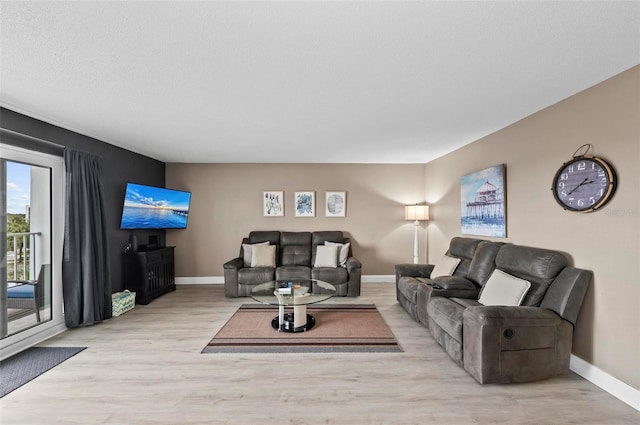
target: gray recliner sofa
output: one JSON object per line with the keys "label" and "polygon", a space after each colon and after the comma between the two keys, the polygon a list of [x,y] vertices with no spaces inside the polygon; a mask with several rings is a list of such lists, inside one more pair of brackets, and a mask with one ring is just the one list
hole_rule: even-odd
{"label": "gray recliner sofa", "polygon": [[[451,357],[480,383],[505,383],[533,381],[565,373],[569,368],[573,331],[585,294],[592,277],[593,272],[569,266],[566,257],[558,251],[458,237],[451,240],[448,255],[462,259],[452,276],[429,278],[433,265],[414,265],[404,264],[396,266],[396,282],[398,301],[415,319],[428,328],[432,335]],[[482,305],[477,299],[495,268],[518,278],[527,280],[531,285],[520,306]]]}
{"label": "gray recliner sofa", "polygon": [[[361,263],[351,254],[351,245],[349,245],[349,253],[344,264],[337,267],[314,267],[318,246],[330,242],[343,244],[350,243],[350,239],[344,237],[343,231],[290,232],[270,231],[251,231],[248,237],[243,238],[239,256],[229,261],[224,264],[225,293],[226,297],[243,297],[250,296],[251,289],[258,284],[274,280],[318,279],[333,284],[337,290],[337,295],[355,297],[360,295],[361,279]],[[265,242],[276,247],[276,260],[275,267],[250,267],[245,260],[244,246],[251,245]]]}

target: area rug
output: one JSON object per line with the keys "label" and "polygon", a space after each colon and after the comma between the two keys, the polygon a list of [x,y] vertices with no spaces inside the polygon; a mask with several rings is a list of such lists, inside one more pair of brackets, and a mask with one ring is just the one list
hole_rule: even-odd
{"label": "area rug", "polygon": [[308,307],[308,313],[314,316],[316,320],[315,326],[307,332],[293,333],[279,332],[272,328],[271,321],[278,313],[277,307],[259,304],[245,304],[240,307],[202,351],[202,353],[283,353],[336,352],[403,352],[392,332],[373,304],[315,304]]}
{"label": "area rug", "polygon": [[47,371],[56,366],[85,349],[87,347],[33,347],[0,362],[0,398],[1,398]]}

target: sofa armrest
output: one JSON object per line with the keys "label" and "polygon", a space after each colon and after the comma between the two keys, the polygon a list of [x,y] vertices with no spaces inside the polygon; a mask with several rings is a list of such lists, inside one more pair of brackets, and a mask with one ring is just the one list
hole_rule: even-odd
{"label": "sofa armrest", "polygon": [[237,257],[223,264],[224,269],[232,269],[237,271],[241,268],[243,268],[244,262],[243,258]]}
{"label": "sofa armrest", "polygon": [[244,266],[244,262],[243,258],[237,257],[223,264],[224,274],[225,296],[231,298],[238,297],[238,271]]}
{"label": "sofa armrest", "polygon": [[511,324],[532,326],[541,325],[550,325],[557,326],[562,320],[557,314],[552,311],[538,307],[518,306],[478,306],[466,309],[462,318],[466,321],[472,321],[482,325],[499,326],[505,327]]}
{"label": "sofa armrest", "polygon": [[593,276],[592,271],[570,267],[566,267],[556,278],[547,291],[541,304],[542,308],[551,310],[570,322],[575,324],[587,290]]}
{"label": "sofa armrest", "polygon": [[360,261],[354,257],[348,257],[345,266],[350,273],[352,270],[361,269],[362,265]]}
{"label": "sofa armrest", "polygon": [[396,281],[396,285],[400,277],[414,277],[429,278],[434,266],[430,264],[396,264],[395,267]]}
{"label": "sofa armrest", "polygon": [[573,326],[554,312],[550,310],[537,307],[519,306],[512,307],[504,306],[479,306],[466,308],[463,314],[463,366],[479,383],[502,383],[534,381],[564,373],[568,370],[572,339]]}
{"label": "sofa armrest", "polygon": [[457,290],[473,291],[477,294],[480,288],[473,283],[469,280],[463,277],[457,276],[438,276],[431,280],[434,289]]}
{"label": "sofa armrest", "polygon": [[361,262],[354,257],[349,257],[345,265],[348,273],[348,288],[347,297],[356,297],[360,295],[361,289],[361,269],[362,265]]}

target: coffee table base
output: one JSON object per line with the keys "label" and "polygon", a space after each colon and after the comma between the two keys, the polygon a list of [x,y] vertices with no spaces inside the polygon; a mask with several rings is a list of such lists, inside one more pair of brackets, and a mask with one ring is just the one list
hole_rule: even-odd
{"label": "coffee table base", "polygon": [[306,324],[296,327],[294,323],[294,313],[285,313],[283,316],[283,322],[281,327],[280,322],[280,316],[276,316],[271,323],[273,328],[281,332],[287,332],[291,333],[304,332],[310,330],[315,324],[315,319],[312,315],[306,314]]}

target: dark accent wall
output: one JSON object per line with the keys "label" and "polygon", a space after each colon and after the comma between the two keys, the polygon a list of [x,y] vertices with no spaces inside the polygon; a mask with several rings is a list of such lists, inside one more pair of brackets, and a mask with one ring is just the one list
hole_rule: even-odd
{"label": "dark accent wall", "polygon": [[[0,108],[0,127],[19,133],[100,156],[103,160],[104,186],[106,201],[107,224],[109,231],[109,249],[113,292],[123,290],[122,277],[121,254],[129,243],[129,231],[120,230],[119,225],[125,190],[127,181],[154,186],[165,187],[165,163],[150,158],[75,132],[50,124],[4,108]],[[54,154],[57,149],[47,146],[38,146],[16,138],[3,136],[3,141],[10,144]],[[150,234],[161,234],[161,239],[165,239],[165,231],[136,231],[139,244],[145,244]],[[60,156],[62,151],[58,149]]]}

